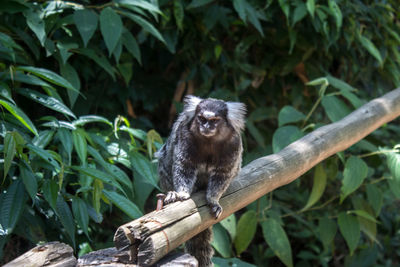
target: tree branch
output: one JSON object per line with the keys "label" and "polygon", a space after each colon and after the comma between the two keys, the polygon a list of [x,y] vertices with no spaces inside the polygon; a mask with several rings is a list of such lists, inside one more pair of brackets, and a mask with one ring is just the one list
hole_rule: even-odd
{"label": "tree branch", "polygon": [[305,136],[299,140],[291,144],[278,153],[257,159],[244,167],[220,200],[220,203],[224,210],[220,218],[216,221],[210,214],[204,198],[204,192],[195,193],[191,199],[181,202],[170,204],[160,211],[147,214],[136,220],[119,227],[114,237],[115,246],[122,250],[130,250],[131,256],[140,266],[148,266],[156,262],[170,251],[200,232],[273,190],[289,183],[296,179],[317,164],[330,156],[351,146],[382,125],[394,119],[400,115],[400,88],[369,102],[339,121],[322,127]]}

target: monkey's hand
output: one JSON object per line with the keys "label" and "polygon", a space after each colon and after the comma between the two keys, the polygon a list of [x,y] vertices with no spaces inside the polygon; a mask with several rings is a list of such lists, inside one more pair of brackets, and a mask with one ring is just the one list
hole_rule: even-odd
{"label": "monkey's hand", "polygon": [[172,203],[178,201],[182,201],[190,198],[190,194],[186,192],[183,192],[169,191],[166,196],[164,200],[164,204],[167,204]]}
{"label": "monkey's hand", "polygon": [[210,212],[216,220],[217,219],[218,219],[221,214],[223,210],[219,203],[217,202],[211,202],[207,204],[210,208]]}

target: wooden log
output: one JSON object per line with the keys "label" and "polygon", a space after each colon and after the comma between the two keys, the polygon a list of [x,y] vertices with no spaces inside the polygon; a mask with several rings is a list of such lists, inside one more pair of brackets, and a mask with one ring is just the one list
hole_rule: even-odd
{"label": "wooden log", "polygon": [[[106,267],[140,267],[137,265],[132,263],[128,251],[119,251],[115,248],[108,248],[94,251],[84,255],[77,260],[76,259],[73,254],[73,250],[69,245],[58,242],[50,242],[45,244],[37,246],[7,264],[3,265],[3,267],[93,267],[97,266]],[[175,253],[167,256],[152,267],[198,267],[198,262],[194,257],[188,254],[179,253]]]}
{"label": "wooden log", "polygon": [[179,245],[205,229],[278,187],[285,185],[296,179],[317,164],[328,157],[349,147],[357,142],[382,125],[394,119],[400,115],[400,88],[399,88],[369,102],[339,121],[319,128],[283,149],[278,153],[257,159],[245,166],[219,201],[223,209],[223,213],[217,221],[210,215],[209,210],[205,203],[204,192],[199,192],[193,195],[191,199],[181,202],[173,203],[156,212],[149,213],[140,218],[119,227],[115,234],[114,239],[115,246],[121,250],[128,250],[131,254],[131,258],[141,266],[150,266]]}
{"label": "wooden log", "polygon": [[44,266],[49,267],[75,267],[77,262],[77,261],[73,254],[73,250],[70,246],[63,243],[57,242],[51,242],[43,245],[39,245],[20,256],[7,264],[3,265],[3,267],[19,267],[23,266],[36,267],[40,267]]}
{"label": "wooden log", "polygon": [[[139,265],[133,264],[130,260],[128,251],[119,251],[115,248],[107,248],[103,249],[89,253],[79,258],[76,267],[92,267],[96,266],[107,267],[139,267]],[[175,253],[166,256],[161,260],[157,263],[152,266],[154,267],[198,267],[198,261],[194,257],[189,254],[179,253]]]}
{"label": "wooden log", "polygon": [[120,252],[114,248],[107,248],[88,253],[79,258],[77,263],[77,267],[90,267],[94,266],[113,267],[138,267],[138,265],[131,263],[129,258],[129,254],[125,251]]}

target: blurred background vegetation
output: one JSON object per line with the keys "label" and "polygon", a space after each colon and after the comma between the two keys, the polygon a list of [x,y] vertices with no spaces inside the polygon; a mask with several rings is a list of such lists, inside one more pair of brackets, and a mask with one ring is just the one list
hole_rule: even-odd
{"label": "blurred background vegetation", "polygon": [[[189,94],[244,102],[249,107],[244,140],[244,165],[258,157],[273,153],[318,127],[340,119],[366,102],[400,85],[400,12],[397,0],[348,1],[344,0],[192,0],[37,1],[3,0],[0,6],[0,191],[0,257],[3,264],[40,242],[59,240],[73,246],[78,255],[111,246],[113,234],[118,226],[155,208],[155,194],[159,191],[154,153],[167,137],[184,95]],[[395,266],[400,264],[400,138],[398,120],[384,126],[347,150],[329,158],[291,184],[276,190],[216,225],[214,231],[215,262],[217,266],[301,266]]]}

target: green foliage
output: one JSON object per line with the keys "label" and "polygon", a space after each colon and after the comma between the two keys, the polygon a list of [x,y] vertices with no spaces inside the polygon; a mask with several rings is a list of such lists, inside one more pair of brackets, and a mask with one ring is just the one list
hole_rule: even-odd
{"label": "green foliage", "polygon": [[[281,0],[277,1],[240,0],[230,1],[195,0],[151,1],[38,1],[3,0],[0,8],[0,156],[1,189],[0,202],[0,258],[5,247],[17,237],[30,241],[30,245],[49,240],[60,240],[75,245],[81,255],[91,250],[109,246],[115,229],[121,224],[154,208],[153,194],[159,190],[154,155],[162,143],[160,134],[167,137],[170,105],[180,105],[172,101],[178,80],[188,84],[187,92],[194,90],[196,95],[245,102],[248,108],[245,137],[244,163],[279,150],[318,127],[339,120],[369,100],[400,85],[400,27],[398,23],[398,2],[392,1]],[[400,195],[400,176],[399,127],[391,122],[349,149],[333,156],[293,183],[277,190],[224,220],[214,228],[214,247],[221,258],[214,257],[215,266],[328,266],[333,264],[347,266],[389,266],[399,262],[399,218],[396,203]],[[10,260],[5,253],[3,261]]]}

